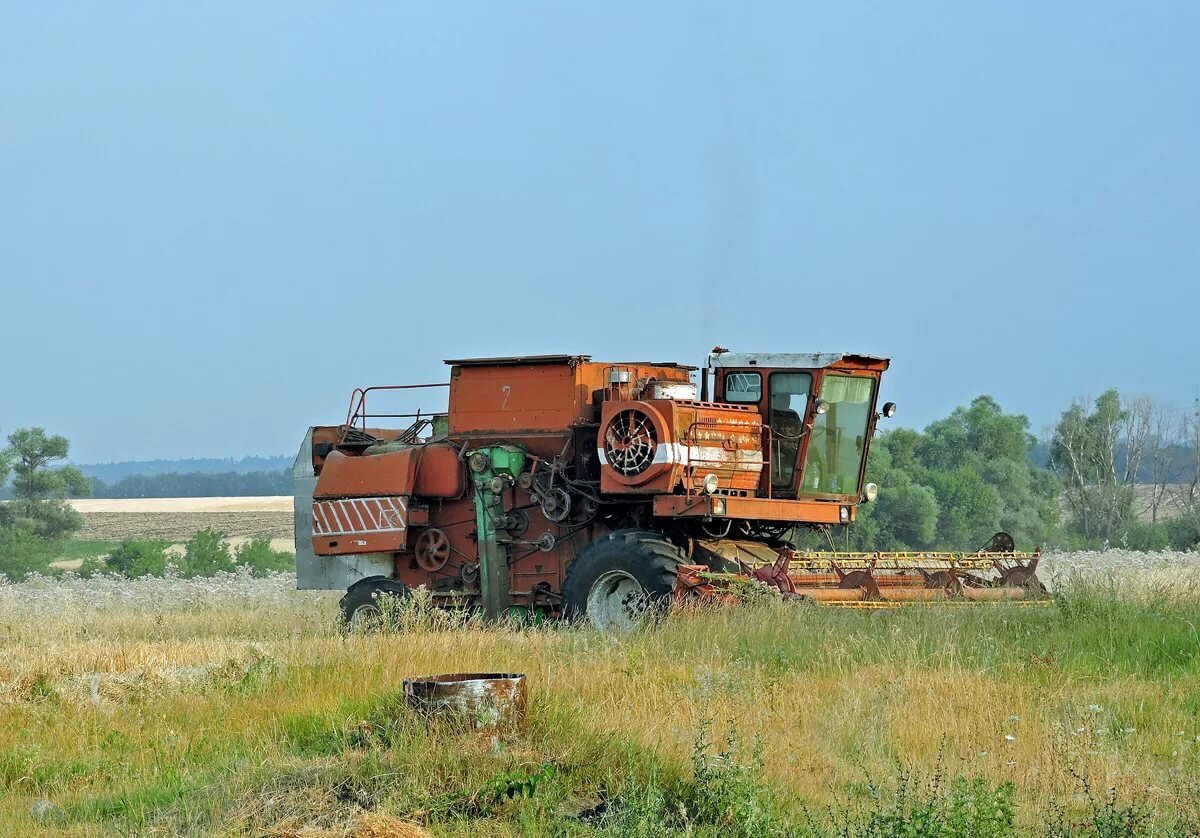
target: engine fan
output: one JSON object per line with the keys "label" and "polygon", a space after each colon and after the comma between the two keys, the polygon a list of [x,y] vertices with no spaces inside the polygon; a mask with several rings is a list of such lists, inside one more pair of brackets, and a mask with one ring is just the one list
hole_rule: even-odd
{"label": "engine fan", "polygon": [[648,414],[636,409],[626,409],[614,416],[609,423],[604,436],[604,451],[609,465],[624,477],[632,477],[643,473],[652,465],[659,441],[654,422]]}

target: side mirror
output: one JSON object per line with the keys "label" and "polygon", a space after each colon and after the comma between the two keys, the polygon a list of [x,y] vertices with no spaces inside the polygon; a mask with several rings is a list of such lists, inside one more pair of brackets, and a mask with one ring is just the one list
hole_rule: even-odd
{"label": "side mirror", "polygon": [[888,402],[883,405],[881,413],[884,418],[890,418],[895,415],[897,407],[896,403],[892,402]]}
{"label": "side mirror", "polygon": [[828,402],[818,398],[815,404],[815,415],[823,415],[827,413],[830,406]]}

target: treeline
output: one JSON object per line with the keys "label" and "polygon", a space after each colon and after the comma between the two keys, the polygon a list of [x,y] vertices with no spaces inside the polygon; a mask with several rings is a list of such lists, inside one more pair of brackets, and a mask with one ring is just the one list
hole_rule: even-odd
{"label": "treeline", "polygon": [[987,395],[976,398],[969,407],[958,407],[948,418],[931,423],[923,432],[902,428],[883,433],[871,446],[867,478],[881,486],[877,501],[860,507],[859,521],[849,528],[849,538],[853,547],[870,550],[939,549],[977,551],[999,531],[1009,532],[1022,548],[1029,549],[1054,541],[1060,534],[1059,481],[1051,470],[1037,465],[1029,455],[1037,442],[1024,415],[1005,414],[996,401]]}
{"label": "treeline", "polygon": [[1193,550],[1200,544],[1200,417],[1142,398],[1127,398],[1111,389],[1092,402],[1077,401],[1064,411],[1052,432],[1040,441],[1031,432],[1026,416],[1005,413],[991,396],[981,396],[921,431],[898,429],[883,434],[872,443],[867,478],[882,486],[877,502],[861,507],[859,520],[845,535],[850,545],[862,549],[925,549],[978,550],[998,531],[1010,532],[1021,549],[1049,546],[1077,549],[1113,546],[1137,550]]}
{"label": "treeline", "polygon": [[78,468],[87,478],[109,484],[113,484],[125,477],[142,475],[251,473],[260,472],[274,472],[290,468],[293,458],[285,456],[247,456],[239,458],[203,458],[163,459],[85,464],[78,464]]}
{"label": "treeline", "polygon": [[206,473],[201,472],[153,474],[136,474],[123,477],[110,484],[98,479],[92,479],[92,496],[100,498],[146,498],[268,496],[292,494],[292,481],[290,470],[273,471]]}

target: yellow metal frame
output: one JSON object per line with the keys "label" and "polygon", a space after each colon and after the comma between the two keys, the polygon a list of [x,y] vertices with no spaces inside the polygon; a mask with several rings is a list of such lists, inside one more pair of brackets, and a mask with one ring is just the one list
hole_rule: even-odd
{"label": "yellow metal frame", "polygon": [[896,601],[819,601],[814,604],[823,607],[868,610],[895,609],[907,607],[941,608],[946,607],[966,607],[977,608],[983,606],[1016,607],[1051,607],[1055,602],[1051,599],[975,600],[937,599],[931,600]]}
{"label": "yellow metal frame", "polygon": [[[796,553],[789,562],[789,570],[833,570],[835,565],[841,570],[901,570],[930,569],[935,570],[951,568],[970,570],[989,570],[994,568],[997,561],[1017,561],[1026,562],[1041,556],[1038,552],[995,553],[991,554],[929,551],[885,552],[849,552],[829,551]],[[762,562],[762,566],[768,566],[770,562]]]}

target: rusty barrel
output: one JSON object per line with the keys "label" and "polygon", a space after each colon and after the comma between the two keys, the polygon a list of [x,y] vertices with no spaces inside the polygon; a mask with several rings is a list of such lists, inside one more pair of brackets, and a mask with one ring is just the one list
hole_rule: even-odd
{"label": "rusty barrel", "polygon": [[501,673],[457,673],[405,679],[403,685],[406,702],[417,711],[427,716],[444,718],[462,723],[479,730],[516,730],[523,726],[527,703],[525,678],[523,674]]}

